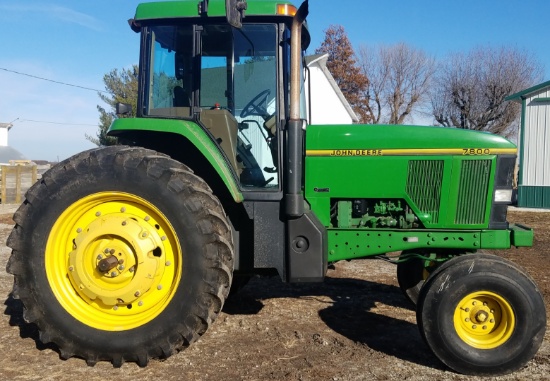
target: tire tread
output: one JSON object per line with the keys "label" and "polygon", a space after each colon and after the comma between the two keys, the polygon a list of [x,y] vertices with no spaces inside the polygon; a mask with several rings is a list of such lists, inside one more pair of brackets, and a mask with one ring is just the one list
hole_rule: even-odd
{"label": "tire tread", "polygon": [[[126,361],[135,361],[140,366],[146,366],[150,358],[159,357],[165,358],[183,349],[198,339],[208,328],[217,317],[228,295],[232,277],[234,249],[232,242],[232,232],[226,215],[220,202],[213,194],[209,186],[189,168],[165,155],[151,150],[139,147],[114,146],[94,149],[75,155],[53,167],[43,175],[42,180],[29,189],[26,195],[26,200],[14,215],[16,224],[9,237],[7,243],[12,250],[7,266],[7,271],[15,276],[13,294],[17,294],[24,304],[24,313],[25,321],[38,325],[41,340],[54,342],[59,348],[61,358],[66,359],[75,356],[82,357],[91,367],[99,360],[110,361],[114,367],[120,367]],[[128,172],[142,171],[154,181],[162,181],[174,197],[185,199],[184,204],[187,211],[194,214],[199,225],[200,239],[205,245],[203,260],[210,275],[203,281],[202,292],[195,305],[190,307],[193,312],[187,315],[185,321],[178,325],[177,332],[161,339],[146,349],[140,348],[128,353],[111,352],[108,347],[101,353],[91,353],[63,337],[62,331],[53,325],[49,319],[45,318],[34,299],[32,279],[32,265],[28,264],[25,258],[31,249],[28,241],[32,235],[33,220],[39,212],[37,206],[49,199],[49,188],[55,184],[62,184],[69,177],[87,176],[91,168],[107,170],[120,165]]]}

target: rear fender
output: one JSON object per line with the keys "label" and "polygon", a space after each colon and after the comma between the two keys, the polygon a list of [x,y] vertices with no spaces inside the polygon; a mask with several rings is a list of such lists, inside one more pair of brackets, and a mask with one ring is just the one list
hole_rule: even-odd
{"label": "rear fender", "polygon": [[162,119],[130,118],[124,118],[115,120],[109,129],[108,135],[116,137],[127,133],[136,132],[151,132],[173,134],[181,135],[194,145],[209,162],[222,180],[236,203],[242,202],[244,198],[239,188],[233,172],[218,146],[213,142],[211,138],[199,125],[192,121],[184,120]]}

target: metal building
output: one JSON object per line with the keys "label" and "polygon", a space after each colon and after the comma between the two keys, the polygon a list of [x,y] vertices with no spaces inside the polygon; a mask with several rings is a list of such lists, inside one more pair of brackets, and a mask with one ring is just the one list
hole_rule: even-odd
{"label": "metal building", "polygon": [[518,185],[518,206],[522,207],[543,208],[550,208],[550,80],[538,85],[509,96],[505,99],[521,103],[522,107],[520,134],[520,141]]}
{"label": "metal building", "polygon": [[22,154],[14,148],[8,145],[8,135],[9,131],[14,125],[10,123],[0,123],[0,164],[6,164],[13,160],[17,161],[26,160],[23,154]]}
{"label": "metal building", "polygon": [[330,72],[327,67],[328,54],[320,54],[306,57],[305,58],[308,69],[308,73],[305,80],[306,92],[309,124],[347,124],[358,123],[359,119],[355,113]]}

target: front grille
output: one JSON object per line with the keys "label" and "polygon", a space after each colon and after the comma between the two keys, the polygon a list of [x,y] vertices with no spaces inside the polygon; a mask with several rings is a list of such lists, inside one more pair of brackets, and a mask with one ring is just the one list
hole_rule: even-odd
{"label": "front grille", "polygon": [[406,192],[421,212],[430,216],[429,222],[436,224],[439,220],[439,214],[444,163],[442,160],[410,160],[408,168],[408,176],[406,188]]}
{"label": "front grille", "polygon": [[487,195],[491,169],[491,160],[464,160],[461,166],[459,190],[458,196],[457,211],[455,219],[455,224],[468,225],[484,224],[485,220],[487,203]]}

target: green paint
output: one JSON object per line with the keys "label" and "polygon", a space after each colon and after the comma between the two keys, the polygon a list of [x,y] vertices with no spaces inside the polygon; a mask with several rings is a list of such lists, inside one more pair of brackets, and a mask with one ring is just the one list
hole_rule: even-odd
{"label": "green paint", "polygon": [[[400,199],[405,201],[412,209],[426,228],[487,228],[489,221],[492,193],[489,189],[494,180],[496,155],[472,158],[451,156],[419,157],[414,156],[396,157],[354,157],[342,158],[320,157],[306,157],[305,172],[306,176],[305,195],[313,210],[326,227],[331,227],[330,211],[331,199]],[[413,179],[409,171],[412,161],[439,161],[443,168],[434,174],[426,172],[419,174]],[[465,163],[485,162],[481,170],[462,169]],[[437,189],[421,182],[437,176],[439,176]],[[419,188],[411,186],[412,180],[419,180],[423,189],[410,193],[412,189]]]}
{"label": "green paint", "polygon": [[540,84],[521,91],[517,93],[511,95],[505,98],[505,100],[510,101],[516,101],[518,102],[528,97],[532,94],[544,89],[550,87],[550,81],[547,81]]}
{"label": "green paint", "polygon": [[195,147],[197,147],[214,168],[225,184],[236,202],[242,202],[244,199],[231,170],[228,164],[222,155],[219,148],[209,137],[199,125],[192,121],[185,120],[142,118],[122,118],[114,121],[109,130],[109,132],[116,136],[116,134],[124,131],[148,131],[161,132],[169,134],[177,134],[182,136],[189,140]]}
{"label": "green paint", "polygon": [[[393,149],[465,149],[488,148],[513,149],[517,147],[511,142],[500,136],[478,131],[440,127],[411,126],[395,125],[309,125],[306,131],[306,150],[334,150],[357,149],[370,150]],[[466,155],[471,154],[466,151]]]}
{"label": "green paint", "polygon": [[519,161],[518,186],[523,185],[523,175],[525,146],[526,122],[526,100],[522,98],[522,109],[521,113],[520,132],[520,140]]}
{"label": "green paint", "polygon": [[[198,13],[198,0],[181,0],[179,1],[165,1],[149,3],[145,3],[138,5],[135,17],[136,21],[156,19],[191,18],[197,18],[201,17]],[[293,4],[286,0],[255,0],[247,2],[247,9],[245,13],[245,17],[252,16],[277,16],[277,4]],[[225,0],[210,0],[208,7],[208,17],[225,17]]]}
{"label": "green paint", "polygon": [[[306,147],[308,154],[305,160],[305,195],[312,208],[326,227],[334,227],[330,216],[331,200],[342,199],[377,199],[381,200],[396,199],[405,200],[426,228],[451,229],[483,229],[488,227],[492,202],[492,185],[494,181],[497,155],[476,155],[487,150],[510,150],[510,154],[516,152],[515,145],[502,137],[480,132],[446,128],[413,126],[342,125],[338,126],[308,126],[306,133]],[[365,156],[320,156],[315,154],[327,150],[353,150],[359,148],[369,150]],[[435,149],[447,154],[420,154],[426,149]],[[400,149],[404,152],[398,155],[384,155],[385,151],[392,152]]]}
{"label": "green paint", "polygon": [[452,224],[456,227],[463,228],[483,228],[488,226],[491,206],[492,204],[492,185],[494,181],[496,166],[496,157],[463,158],[459,157],[455,157],[453,161],[453,174],[458,174],[453,178],[457,181],[451,186],[453,197],[447,205],[456,205],[456,208],[452,208],[453,220],[447,220],[448,225]]}
{"label": "green paint", "polygon": [[540,98],[536,98],[532,100],[533,102],[538,103],[545,103],[550,102],[550,97],[542,97]]}
{"label": "green paint", "polygon": [[511,235],[511,242],[513,246],[520,247],[529,247],[533,245],[534,233],[532,229],[525,227],[521,225],[514,225],[510,225]]}
{"label": "green paint", "polygon": [[[329,229],[328,236],[329,262],[366,257],[397,251],[421,249],[446,250],[452,250],[457,249],[461,250],[496,249],[508,249],[511,244],[511,230],[489,230],[439,231],[415,230],[396,230],[380,229],[367,231],[356,229]],[[516,238],[515,242],[519,247],[528,242],[523,238]],[[519,234],[529,235],[528,231],[524,231]],[[512,234],[518,234],[514,230]]]}
{"label": "green paint", "polygon": [[518,188],[518,206],[522,207],[539,208],[546,208],[550,209],[550,186],[526,186],[520,185]]}
{"label": "green paint", "polygon": [[[329,261],[366,257],[395,251],[425,249],[451,250],[505,249],[510,247],[513,234],[515,245],[527,245],[529,233],[512,230],[488,230],[498,154],[515,154],[517,146],[502,137],[473,131],[446,128],[411,126],[308,126],[306,131],[305,196],[312,209],[328,229],[329,247]],[[405,229],[373,227],[365,223],[375,210],[371,205],[368,214],[361,219],[353,215],[352,203],[353,199],[366,199],[376,203],[381,201],[404,200],[426,229]],[[406,214],[397,209],[388,215],[398,219]],[[333,150],[352,151],[344,155],[329,155]],[[337,220],[330,213],[336,213]]]}

